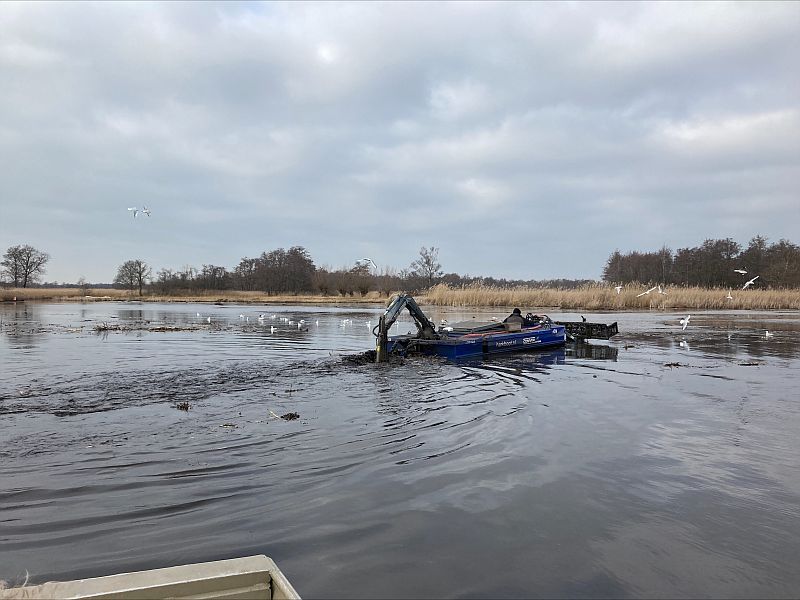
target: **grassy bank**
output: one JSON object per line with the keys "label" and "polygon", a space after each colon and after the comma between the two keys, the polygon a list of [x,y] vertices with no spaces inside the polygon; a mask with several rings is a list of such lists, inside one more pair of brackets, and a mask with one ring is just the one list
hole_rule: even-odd
{"label": "grassy bank", "polygon": [[389,300],[384,296],[379,296],[377,292],[371,292],[365,296],[288,295],[269,295],[262,292],[234,291],[213,291],[190,294],[163,295],[146,293],[141,297],[126,290],[110,289],[89,290],[86,294],[79,288],[9,288],[0,290],[0,302],[23,301],[75,301],[79,302],[110,301],[173,302],[269,304],[322,304],[345,303],[386,304]]}
{"label": "grassy bank", "polygon": [[655,290],[646,295],[637,296],[651,286],[631,284],[623,287],[618,295],[613,286],[597,284],[574,289],[530,288],[499,288],[487,286],[475,286],[460,288],[451,288],[444,285],[435,286],[419,299],[424,303],[439,306],[468,307],[518,307],[522,309],[545,308],[600,310],[611,310],[730,309],[764,310],[787,309],[800,309],[800,289],[778,290],[751,289],[745,290],[730,290],[731,299],[726,299],[729,289],[712,289],[693,287],[666,287],[664,295]]}
{"label": "grassy bank", "polygon": [[[599,310],[741,309],[754,310],[800,309],[800,289],[778,290],[751,289],[745,290],[729,290],[733,299],[726,299],[729,289],[712,289],[693,287],[665,287],[666,294],[659,294],[656,290],[647,295],[637,296],[649,287],[641,284],[624,286],[619,295],[612,286],[597,284],[574,289],[538,288],[500,288],[488,286],[475,286],[455,288],[439,285],[415,297],[420,304],[457,307],[519,307],[526,310],[540,308]],[[332,304],[336,303],[386,305],[389,299],[373,291],[364,296],[280,295],[268,295],[261,292],[223,291],[182,295],[132,294],[125,290],[107,289],[90,291],[85,295],[80,288],[13,288],[0,290],[0,301],[72,301],[126,301],[266,304]]]}

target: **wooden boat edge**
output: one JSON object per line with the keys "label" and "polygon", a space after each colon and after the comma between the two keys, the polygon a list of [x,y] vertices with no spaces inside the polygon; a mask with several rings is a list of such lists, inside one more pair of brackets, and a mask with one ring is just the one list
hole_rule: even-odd
{"label": "wooden boat edge", "polygon": [[292,600],[301,598],[272,559],[264,555],[246,557],[133,572],[100,577],[60,582],[49,582],[39,585],[0,590],[0,600],[42,599],[47,598],[80,599],[100,599],[215,598],[240,598]]}

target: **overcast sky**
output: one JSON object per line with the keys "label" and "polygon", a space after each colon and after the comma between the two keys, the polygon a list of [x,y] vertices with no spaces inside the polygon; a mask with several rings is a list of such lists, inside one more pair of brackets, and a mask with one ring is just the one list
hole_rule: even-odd
{"label": "overcast sky", "polygon": [[[437,246],[446,272],[514,278],[599,278],[610,252],[693,246],[708,238],[731,237],[745,245],[754,234],[800,243],[800,3],[410,3],[99,3],[0,3],[0,251],[24,242],[51,253],[47,281],[110,281],[123,261],[141,257],[156,269],[206,263],[234,267],[241,258],[279,247],[306,246],[318,266],[342,267],[368,255],[380,266],[407,267],[422,245]],[[132,218],[126,207],[150,206],[153,217]]]}

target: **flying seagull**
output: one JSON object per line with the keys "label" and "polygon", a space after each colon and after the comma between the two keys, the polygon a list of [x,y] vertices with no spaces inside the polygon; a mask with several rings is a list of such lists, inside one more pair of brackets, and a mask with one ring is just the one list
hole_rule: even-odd
{"label": "flying seagull", "polygon": [[139,210],[135,207],[130,207],[126,209],[129,211],[132,211],[133,214],[133,218],[136,218],[138,214]]}
{"label": "flying seagull", "polygon": [[614,287],[615,291],[616,290],[617,295],[619,295],[621,290],[623,286],[622,285],[619,285]]}
{"label": "flying seagull", "polygon": [[728,295],[726,297],[727,300],[733,300],[733,298],[731,294],[731,292],[729,289]]}
{"label": "flying seagull", "polygon": [[648,295],[653,291],[657,289],[657,286],[655,286],[637,295],[636,297],[639,297],[644,295]]}
{"label": "flying seagull", "polygon": [[377,266],[371,258],[362,258],[357,262],[361,262],[370,263],[377,272],[378,268]]}
{"label": "flying seagull", "polygon": [[745,283],[742,289],[745,289],[750,286],[754,284],[755,280],[759,278],[759,276],[755,276],[755,277]]}
{"label": "flying seagull", "polygon": [[658,293],[662,295],[666,295],[666,292],[662,290],[662,288],[659,284],[658,289]]}
{"label": "flying seagull", "polygon": [[743,269],[734,269],[734,273],[735,272],[742,274],[747,274],[747,271]]}
{"label": "flying seagull", "polygon": [[149,217],[151,216],[151,210],[145,206],[143,206],[142,211],[145,214]]}
{"label": "flying seagull", "polygon": [[685,330],[688,326],[691,315],[688,315],[684,318],[680,319],[680,321],[679,321],[682,326],[682,330]]}

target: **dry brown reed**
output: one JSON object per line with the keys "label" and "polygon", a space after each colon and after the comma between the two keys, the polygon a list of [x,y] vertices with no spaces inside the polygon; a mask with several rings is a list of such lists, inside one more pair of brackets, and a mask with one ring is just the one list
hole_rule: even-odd
{"label": "dry brown reed", "polygon": [[110,289],[94,290],[87,295],[79,288],[0,288],[0,301],[8,302],[13,300],[22,301],[73,301],[122,300],[131,297],[130,293],[122,290]]}
{"label": "dry brown reed", "polygon": [[[460,287],[437,285],[416,298],[421,304],[458,307],[518,307],[527,309],[546,308],[597,310],[667,310],[675,309],[764,310],[800,310],[800,289],[762,289],[730,290],[733,300],[727,300],[728,288],[671,287],[665,288],[666,294],[662,295],[655,291],[643,296],[636,296],[650,287],[645,285],[629,284],[623,287],[619,296],[611,285],[594,284],[572,289],[523,287],[509,288],[477,285]],[[389,299],[374,292],[364,296],[280,295],[269,295],[262,292],[236,291],[213,291],[202,293],[171,295],[146,294],[140,297],[125,290],[110,289],[94,290],[91,295],[84,296],[80,288],[0,288],[0,301],[76,301],[118,301],[226,303],[277,304],[387,304]]]}
{"label": "dry brown reed", "polygon": [[371,304],[388,302],[387,298],[372,291],[364,296],[280,295],[269,295],[262,292],[240,291],[215,291],[169,295],[145,293],[141,298],[136,292],[132,293],[126,290],[110,289],[95,289],[88,295],[84,295],[80,288],[0,288],[0,302],[23,301],[118,301],[127,300],[149,302],[246,303],[261,304],[320,304],[343,303],[352,304],[364,303]]}
{"label": "dry brown reed", "polygon": [[689,287],[664,287],[665,294],[660,294],[655,290],[646,295],[637,296],[651,286],[632,284],[624,285],[619,295],[609,284],[592,284],[573,289],[521,287],[507,288],[478,285],[455,288],[444,285],[436,285],[418,299],[424,303],[439,306],[466,307],[502,307],[575,309],[596,310],[661,310],[682,309],[761,310],[800,310],[800,289],[762,289],[730,290],[732,300],[726,299],[729,289]]}

